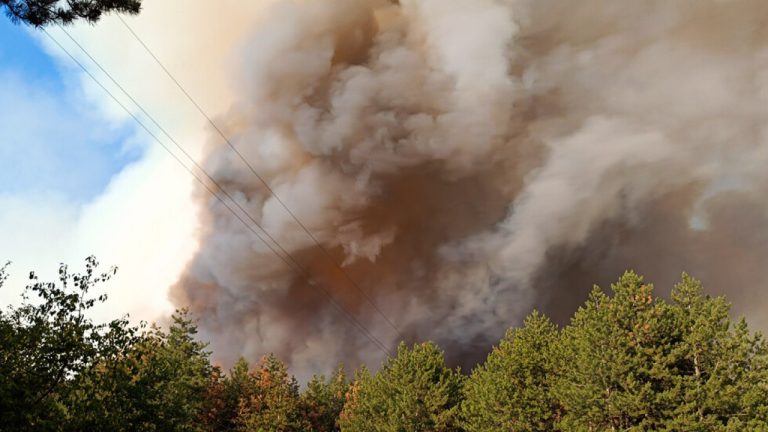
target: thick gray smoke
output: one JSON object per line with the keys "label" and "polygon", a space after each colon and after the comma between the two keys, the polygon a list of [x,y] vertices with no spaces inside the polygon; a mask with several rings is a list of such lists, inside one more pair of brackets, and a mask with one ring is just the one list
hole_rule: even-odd
{"label": "thick gray smoke", "polygon": [[[220,120],[232,142],[291,210],[399,328],[405,338],[438,340],[452,361],[469,365],[536,306],[560,321],[570,314],[594,282],[607,283],[627,268],[634,268],[661,286],[671,285],[684,269],[702,279],[712,292],[726,293],[757,327],[767,327],[768,225],[768,4],[765,0],[403,0],[399,2],[356,0],[277,1],[245,43],[236,87],[241,98]],[[330,304],[326,296],[280,260],[219,203],[201,192],[203,227],[200,248],[174,292],[178,304],[191,304],[216,355],[227,363],[240,354],[252,358],[271,350],[286,359],[297,372],[325,370],[339,360],[375,362],[382,354]],[[342,304],[386,344],[395,344],[399,336],[336,268],[220,137],[212,136],[205,165],[229,193]]]}

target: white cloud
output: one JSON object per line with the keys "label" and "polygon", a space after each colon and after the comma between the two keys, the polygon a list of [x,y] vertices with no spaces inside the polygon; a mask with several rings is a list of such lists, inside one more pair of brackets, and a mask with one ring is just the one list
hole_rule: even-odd
{"label": "white cloud", "polygon": [[[146,151],[142,158],[115,176],[102,194],[83,206],[67,202],[60,197],[20,195],[0,197],[0,258],[7,257],[15,262],[11,269],[12,278],[0,292],[0,305],[15,300],[29,270],[34,269],[43,277],[54,278],[59,261],[70,264],[73,271],[80,270],[85,256],[95,254],[104,266],[115,265],[121,269],[110,284],[110,302],[96,314],[103,318],[129,313],[136,319],[154,320],[171,310],[167,291],[195,249],[196,210],[191,195],[193,178],[156,143],[140,130],[129,142],[142,142]],[[209,4],[179,0],[145,1],[142,14],[126,19],[210,116],[225,111],[231,99],[228,87],[232,54],[264,2],[223,1],[212,10]],[[175,87],[115,17],[108,17],[96,26],[80,25],[68,30],[174,138],[187,151],[197,157],[209,136],[207,122]],[[38,35],[49,53],[59,59],[67,81],[75,83],[72,90],[81,94],[85,105],[96,104],[109,121],[124,122],[131,119],[64,54],[43,35]],[[57,29],[50,29],[51,34],[94,72],[96,67]],[[100,79],[107,79],[100,73],[95,74]],[[113,85],[110,89],[119,94]]]}
{"label": "white cloud", "polygon": [[38,195],[16,196],[6,195],[0,197],[0,261],[11,260],[13,264],[9,269],[11,277],[0,291],[0,302],[2,306],[18,299],[30,270],[40,270],[41,276],[48,278],[55,277],[57,267],[61,260],[60,251],[66,250],[72,239],[71,227],[78,222],[78,209],[55,195]]}

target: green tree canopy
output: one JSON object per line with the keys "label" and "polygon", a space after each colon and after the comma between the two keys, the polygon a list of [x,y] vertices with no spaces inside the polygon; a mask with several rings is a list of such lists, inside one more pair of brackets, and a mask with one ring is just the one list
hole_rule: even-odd
{"label": "green tree canopy", "polygon": [[559,411],[559,407],[549,388],[554,371],[554,367],[551,350],[558,340],[558,329],[544,316],[535,312],[525,320],[522,329],[510,329],[503,340],[491,353],[485,362],[474,370],[464,386],[464,401],[461,406],[462,424],[467,432],[487,432],[502,431],[539,432],[552,431]]}
{"label": "green tree canopy", "polygon": [[342,431],[369,432],[425,431],[440,432],[459,431],[458,414],[463,378],[459,371],[450,369],[445,365],[443,353],[434,343],[429,342],[415,345],[409,349],[404,343],[400,344],[396,357],[387,360],[376,375],[372,377],[365,370],[357,375],[340,420]]}
{"label": "green tree canopy", "polygon": [[674,383],[677,390],[672,419],[667,425],[667,430],[714,431],[759,431],[768,430],[768,346],[761,334],[752,334],[743,318],[734,323],[729,317],[730,305],[723,297],[713,298],[703,295],[702,284],[684,273],[682,281],[672,290],[672,327],[680,332],[678,342],[670,354],[670,360],[674,367]]}
{"label": "green tree canopy", "polygon": [[[3,415],[0,430],[57,430],[66,413],[59,401],[68,388],[67,384],[69,380],[106,358],[113,358],[122,354],[135,342],[137,329],[130,326],[124,317],[105,324],[96,324],[89,317],[88,312],[95,304],[106,300],[106,294],[93,295],[91,291],[98,285],[110,279],[117,272],[115,267],[104,273],[97,272],[99,264],[93,256],[86,259],[85,273],[71,273],[66,265],[60,265],[57,282],[40,282],[34,272],[30,274],[30,284],[26,287],[21,305],[0,312],[0,411]],[[5,280],[5,267],[0,272],[0,286]]]}
{"label": "green tree canopy", "polygon": [[651,286],[635,273],[627,272],[612,286],[613,297],[595,288],[585,306],[577,311],[571,323],[562,333],[554,361],[560,366],[554,375],[553,394],[565,412],[558,425],[561,430],[692,431],[768,430],[766,387],[766,344],[759,335],[751,335],[743,321],[733,326],[729,316],[729,305],[724,299],[704,297],[699,282],[685,275],[672,292],[672,304],[653,297]]}
{"label": "green tree canopy", "polygon": [[249,400],[257,392],[257,385],[255,377],[249,371],[249,364],[242,356],[230,370],[227,375],[222,375],[218,369],[214,369],[211,383],[206,396],[206,409],[203,419],[209,430],[218,431],[236,431],[238,426],[238,417],[241,401]]}
{"label": "green tree canopy", "polygon": [[560,426],[565,430],[627,430],[632,427],[658,428],[666,397],[660,394],[669,389],[668,365],[664,364],[666,355],[671,349],[672,328],[666,313],[667,308],[664,303],[653,299],[651,285],[644,284],[640,276],[628,271],[613,287],[614,297],[609,296],[595,286],[585,306],[577,311],[571,323],[563,332],[558,361],[561,367],[557,374],[558,380],[554,388],[555,397],[564,405],[565,413]]}
{"label": "green tree canopy", "polygon": [[173,314],[173,323],[167,333],[155,325],[127,350],[119,355],[103,359],[71,381],[72,390],[65,401],[68,407],[68,423],[70,430],[151,431],[203,431],[206,396],[214,370],[210,363],[205,344],[196,340],[197,327],[184,309]]}
{"label": "green tree canopy", "polygon": [[[95,258],[88,257],[84,274],[74,274],[61,265],[57,282],[41,283],[33,273],[20,305],[0,310],[0,431],[135,431],[222,432],[227,431],[312,432],[605,431],[727,432],[768,430],[768,344],[760,334],[752,333],[744,320],[732,321],[726,299],[704,295],[700,282],[684,274],[667,301],[653,296],[653,288],[634,272],[625,273],[607,294],[595,286],[587,302],[575,314],[570,324],[560,331],[542,314],[532,313],[520,329],[512,329],[468,379],[445,365],[443,353],[433,342],[399,346],[396,357],[386,359],[375,375],[362,365],[349,384],[341,367],[329,379],[315,375],[303,393],[285,365],[273,355],[265,356],[254,370],[242,358],[226,374],[212,365],[206,344],[198,340],[196,322],[183,310],[175,312],[169,329],[129,325],[125,317],[102,325],[91,322],[87,311],[107,297],[92,291],[116,271],[99,272]],[[0,287],[5,282],[5,267],[0,267]]]}
{"label": "green tree canopy", "polygon": [[313,432],[330,432],[339,431],[338,418],[343,408],[349,387],[343,366],[339,366],[327,381],[323,375],[315,375],[307,385],[306,390],[301,394],[302,415]]}
{"label": "green tree canopy", "polygon": [[301,417],[299,391],[299,386],[295,379],[289,375],[286,367],[274,354],[269,354],[262,359],[257,369],[251,373],[255,388],[253,394],[243,394],[240,400],[238,415],[236,423],[239,431],[278,432],[297,432],[306,430],[304,421]]}
{"label": "green tree canopy", "polygon": [[113,13],[138,14],[141,8],[141,0],[8,0],[0,0],[0,5],[5,7],[7,16],[13,21],[23,23],[38,27],[53,24],[68,24],[78,20],[83,20],[89,23],[96,23],[105,13]]}

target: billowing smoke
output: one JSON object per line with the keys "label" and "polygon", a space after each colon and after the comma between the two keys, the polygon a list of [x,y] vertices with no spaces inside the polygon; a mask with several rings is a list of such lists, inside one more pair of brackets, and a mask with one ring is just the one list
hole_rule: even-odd
{"label": "billowing smoke", "polygon": [[[398,2],[366,0],[282,1],[272,6],[243,45],[236,89],[240,99],[217,121],[236,148],[277,194],[279,202],[218,135],[211,136],[205,166],[215,179],[322,287],[390,348],[398,339],[439,341],[453,362],[470,365],[535,306],[562,322],[596,282],[605,283],[632,267],[663,287],[674,283],[683,269],[704,280],[711,292],[726,293],[758,326],[767,327],[768,214],[768,3],[764,0],[402,0]],[[383,354],[331,304],[324,292],[282,261],[226,208],[201,190],[202,218],[201,246],[173,293],[178,304],[191,304],[216,355],[226,363],[240,355],[252,358],[272,350],[300,372],[325,370],[336,362],[375,362]],[[353,285],[284,208],[282,201],[359,286]],[[368,295],[400,331],[395,331],[358,288]]]}

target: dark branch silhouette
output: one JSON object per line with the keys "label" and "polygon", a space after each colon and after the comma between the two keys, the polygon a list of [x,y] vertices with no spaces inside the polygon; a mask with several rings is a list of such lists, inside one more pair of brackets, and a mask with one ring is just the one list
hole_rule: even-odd
{"label": "dark branch silhouette", "polygon": [[14,23],[22,23],[37,27],[41,27],[53,24],[69,24],[75,21],[82,20],[92,24],[98,21],[105,13],[139,14],[141,7],[141,0],[8,0],[0,0],[0,6],[4,6],[6,14]]}

